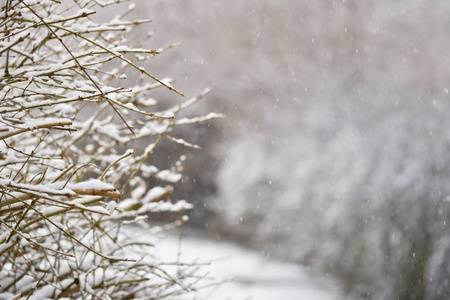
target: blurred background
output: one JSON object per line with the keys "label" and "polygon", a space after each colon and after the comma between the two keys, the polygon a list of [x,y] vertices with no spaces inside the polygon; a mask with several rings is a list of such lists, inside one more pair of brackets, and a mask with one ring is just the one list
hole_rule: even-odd
{"label": "blurred background", "polygon": [[[226,118],[213,121],[178,132],[184,139],[202,146],[203,151],[175,148],[168,143],[161,155],[187,154],[186,178],[177,188],[177,197],[187,199],[196,204],[189,226],[215,240],[229,240],[272,257],[308,267],[312,273],[336,280],[346,299],[450,299],[450,105],[449,101],[450,79],[450,2],[443,0],[383,0],[375,1],[353,0],[245,0],[210,1],[206,0],[138,0],[137,16],[154,20],[149,27],[130,38],[154,49],[182,40],[182,45],[161,53],[147,68],[160,78],[168,76],[175,78],[174,86],[192,98],[208,86],[214,89],[207,97],[187,111],[194,116],[214,111],[225,114]],[[181,100],[173,93],[162,91],[155,96],[162,102],[173,103]]]}

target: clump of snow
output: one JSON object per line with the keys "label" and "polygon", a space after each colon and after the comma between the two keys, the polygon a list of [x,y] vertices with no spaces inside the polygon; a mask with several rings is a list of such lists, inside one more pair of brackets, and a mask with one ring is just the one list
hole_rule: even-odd
{"label": "clump of snow", "polygon": [[173,183],[179,182],[182,178],[182,174],[178,173],[175,173],[170,170],[163,170],[159,172],[156,175],[157,178],[168,182]]}
{"label": "clump of snow", "polygon": [[109,201],[106,208],[109,212],[110,213],[112,213],[117,207],[117,203],[114,201]]}
{"label": "clump of snow", "polygon": [[174,119],[175,117],[174,113],[171,111],[167,111],[169,112],[165,112],[162,117],[165,118]]}
{"label": "clump of snow", "polygon": [[173,188],[169,186],[164,187],[156,186],[149,190],[143,199],[144,202],[151,202],[156,201],[167,195],[173,191]]}
{"label": "clump of snow", "polygon": [[97,179],[91,179],[91,180],[83,182],[81,182],[70,185],[72,189],[81,191],[94,190],[115,190],[115,188],[111,185],[103,182]]}
{"label": "clump of snow", "polygon": [[87,181],[74,184],[69,184],[68,187],[74,191],[81,194],[111,196],[115,198],[120,198],[120,192],[113,186],[97,179],[92,179]]}
{"label": "clump of snow", "polygon": [[173,85],[172,87],[171,82],[173,82],[173,79],[171,78],[164,78],[160,80],[162,81],[161,82],[166,86],[170,88],[173,88]]}

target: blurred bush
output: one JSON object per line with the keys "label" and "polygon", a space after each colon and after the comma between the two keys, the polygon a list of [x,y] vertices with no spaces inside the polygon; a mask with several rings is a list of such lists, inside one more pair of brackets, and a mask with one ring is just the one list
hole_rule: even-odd
{"label": "blurred bush", "polygon": [[[200,194],[200,200],[216,216],[205,223],[202,215],[196,223],[216,228],[251,246],[310,265],[341,280],[347,291],[356,298],[389,299],[447,299],[449,291],[447,277],[448,226],[449,133],[448,77],[450,79],[448,25],[450,6],[447,1],[400,1],[384,0],[375,2],[351,0],[341,1],[261,1],[257,0],[224,2],[175,0],[171,2],[157,1],[147,5],[149,12],[153,9],[164,12],[164,19],[179,21],[181,25],[170,29],[173,36],[184,38],[186,51],[192,51],[192,56],[183,61],[185,53],[179,55],[174,71],[193,76],[200,82],[209,82],[214,88],[213,99],[227,116],[207,139],[215,145],[207,152],[221,162],[216,171],[215,181],[190,175],[215,194]],[[201,107],[207,111],[212,102]]]}

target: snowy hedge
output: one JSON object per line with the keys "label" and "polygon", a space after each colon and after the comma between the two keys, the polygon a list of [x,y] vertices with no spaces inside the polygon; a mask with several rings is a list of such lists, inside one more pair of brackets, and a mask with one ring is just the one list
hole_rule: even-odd
{"label": "snowy hedge", "polygon": [[36,1],[9,0],[2,2],[0,43],[1,87],[0,102],[0,299],[27,296],[35,299],[68,297],[73,298],[130,298],[143,296],[156,299],[191,291],[198,279],[196,266],[181,266],[175,275],[154,256],[140,257],[139,253],[148,254],[150,243],[137,242],[131,231],[135,223],[143,223],[149,214],[163,212],[176,213],[176,217],[162,225],[149,227],[149,235],[182,224],[188,219],[179,213],[194,207],[184,200],[170,201],[174,183],[180,181],[185,157],[180,157],[170,168],[160,169],[151,158],[159,143],[164,139],[189,147],[199,147],[171,134],[171,128],[218,117],[214,114],[193,119],[177,119],[180,112],[203,97],[208,91],[167,109],[160,109],[156,100],[148,96],[153,89],[164,88],[182,96],[171,84],[171,78],[159,79],[146,68],[148,61],[169,47],[153,50],[131,46],[126,40],[131,31],[146,24],[149,20],[127,20],[127,16],[135,10],[133,4],[106,23],[96,21],[96,12],[120,1]]}

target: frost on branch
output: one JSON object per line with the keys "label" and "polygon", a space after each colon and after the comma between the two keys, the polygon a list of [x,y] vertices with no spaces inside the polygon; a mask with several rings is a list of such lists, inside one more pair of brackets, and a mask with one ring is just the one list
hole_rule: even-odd
{"label": "frost on branch", "polygon": [[[181,213],[194,207],[183,199],[172,202],[169,197],[174,189],[171,185],[181,180],[184,156],[170,168],[159,169],[151,158],[159,143],[164,139],[187,147],[200,148],[180,138],[169,135],[174,127],[203,121],[220,116],[215,114],[191,119],[176,118],[182,110],[202,98],[208,91],[168,109],[158,111],[158,102],[150,96],[151,91],[161,87],[182,95],[172,84],[173,80],[166,78],[160,79],[142,66],[165,49],[150,50],[124,44],[126,35],[138,25],[147,24],[148,20],[127,21],[126,16],[133,10],[133,6],[109,22],[102,24],[95,21],[96,11],[106,5],[108,1],[76,1],[59,4],[54,1],[31,1],[14,0],[4,2],[1,13],[0,56],[0,228],[0,299],[23,295],[35,299],[68,297],[73,298],[131,298],[144,296],[157,299],[192,291],[198,279],[195,266],[188,266],[175,274],[164,268],[164,264],[148,254],[150,244],[135,243],[132,236],[123,233],[129,224],[140,223],[151,213],[176,213],[173,223],[153,228],[150,232],[181,225],[187,220]],[[142,74],[140,82],[127,81],[127,74]],[[145,259],[138,256],[139,251],[147,255]]]}

